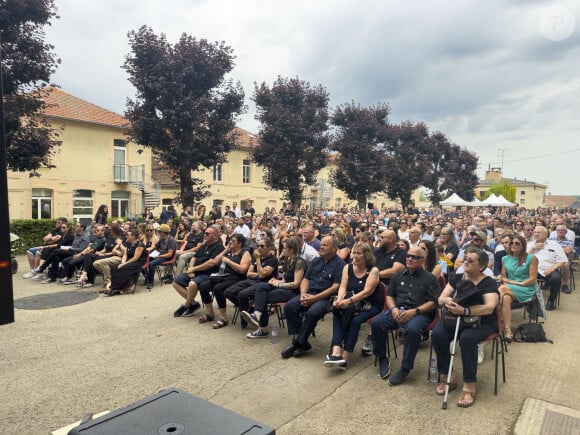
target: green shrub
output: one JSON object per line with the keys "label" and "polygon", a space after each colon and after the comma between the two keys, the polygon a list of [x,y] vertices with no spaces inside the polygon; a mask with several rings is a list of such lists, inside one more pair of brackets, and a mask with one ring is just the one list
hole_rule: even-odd
{"label": "green shrub", "polygon": [[14,245],[18,248],[14,251],[16,255],[24,254],[28,248],[36,246],[43,245],[42,240],[44,236],[52,231],[55,227],[56,219],[17,219],[10,222],[10,231],[21,238],[22,243]]}

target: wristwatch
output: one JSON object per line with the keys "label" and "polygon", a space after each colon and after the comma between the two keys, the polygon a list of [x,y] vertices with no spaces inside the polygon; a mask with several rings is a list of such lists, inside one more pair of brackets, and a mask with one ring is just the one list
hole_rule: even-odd
{"label": "wristwatch", "polygon": [[421,309],[420,308],[416,308],[415,313],[416,311],[416,315],[421,315],[422,313]]}

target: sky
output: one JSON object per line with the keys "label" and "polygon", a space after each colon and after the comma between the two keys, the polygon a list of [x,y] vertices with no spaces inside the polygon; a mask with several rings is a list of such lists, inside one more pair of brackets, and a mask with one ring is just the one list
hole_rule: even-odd
{"label": "sky", "polygon": [[211,41],[223,41],[234,50],[236,66],[229,76],[243,85],[248,112],[239,119],[238,126],[256,134],[259,127],[251,99],[255,83],[273,84],[277,77],[298,77],[315,85],[323,85],[330,95],[330,109],[352,101],[366,107],[385,101],[391,106],[390,122],[397,123],[407,120],[426,123],[432,131],[442,131],[453,142],[474,152],[479,158],[478,176],[483,177],[487,168],[502,168],[504,177],[531,181],[548,185],[548,193],[560,195],[580,195],[580,187],[577,182],[580,162],[580,3],[576,0],[551,1],[531,0],[295,0],[289,1],[239,0],[54,0],[60,17],[46,28],[46,38],[62,62],[52,80],[66,92],[121,114],[125,111],[127,98],[134,98],[135,92],[122,65],[129,50],[127,33],[147,24],[156,33],[164,33],[170,43],[176,43],[182,33]]}

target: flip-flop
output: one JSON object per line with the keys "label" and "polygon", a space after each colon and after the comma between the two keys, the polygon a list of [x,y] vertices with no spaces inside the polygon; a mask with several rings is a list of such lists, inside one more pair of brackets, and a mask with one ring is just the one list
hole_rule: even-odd
{"label": "flip-flop", "polygon": [[[462,391],[457,403],[457,406],[462,408],[466,408],[470,407],[475,403],[476,399],[476,393],[474,392]],[[462,401],[466,398],[467,394],[471,396],[473,400],[469,403],[462,403]]]}

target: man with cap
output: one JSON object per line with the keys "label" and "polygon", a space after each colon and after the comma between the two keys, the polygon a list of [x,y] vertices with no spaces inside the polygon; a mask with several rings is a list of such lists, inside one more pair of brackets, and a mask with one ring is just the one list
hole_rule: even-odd
{"label": "man with cap", "polygon": [[158,229],[159,240],[152,251],[156,255],[150,255],[150,259],[147,277],[147,288],[149,289],[153,287],[154,279],[154,275],[157,265],[169,260],[173,257],[177,247],[177,242],[170,234],[171,228],[166,224],[161,224]]}
{"label": "man with cap", "polygon": [[469,227],[469,233],[470,241],[463,246],[459,253],[454,266],[455,270],[459,269],[463,262],[465,254],[465,249],[470,246],[474,246],[485,251],[487,254],[489,259],[488,266],[489,269],[493,270],[494,260],[494,255],[491,249],[487,244],[487,239],[488,235],[486,231],[472,226],[473,227]]}

